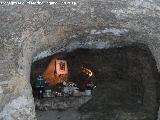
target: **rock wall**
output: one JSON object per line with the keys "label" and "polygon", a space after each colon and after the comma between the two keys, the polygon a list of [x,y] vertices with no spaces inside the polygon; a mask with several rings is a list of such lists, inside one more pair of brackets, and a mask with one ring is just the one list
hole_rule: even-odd
{"label": "rock wall", "polygon": [[[157,67],[160,71],[160,1],[156,0],[98,0],[94,1],[86,0],[74,0],[75,4],[65,4],[60,2],[55,5],[44,4],[38,5],[31,5],[27,4],[23,5],[0,5],[0,27],[1,25],[0,34],[0,119],[14,120],[14,119],[18,120],[27,119],[31,120],[35,119],[34,104],[29,80],[31,63],[34,61],[51,54],[65,50],[71,50],[77,47],[94,48],[106,48],[118,46],[123,46],[124,44],[143,43],[149,47],[157,63]],[[15,103],[21,103],[22,100],[23,102],[17,106]],[[43,51],[48,52],[45,55]],[[17,1],[21,0],[14,0]]]}
{"label": "rock wall", "polygon": [[[154,59],[152,57],[151,53],[146,49],[142,49],[137,46],[125,46],[123,47],[119,48],[101,49],[102,50],[95,49],[78,49],[72,52],[70,57],[72,62],[70,63],[72,67],[71,74],[73,80],[81,80],[85,79],[78,73],[80,70],[82,64],[93,71],[94,75],[91,79],[97,87],[93,91],[93,95],[92,99],[80,107],[80,111],[84,114],[90,118],[84,120],[90,119],[97,120],[100,118],[103,120],[135,120],[156,120],[157,116],[158,107],[157,102],[157,98],[158,92],[156,91],[157,85],[158,72],[156,68]],[[123,116],[122,112],[134,115],[133,116],[127,115]],[[88,114],[92,114],[91,116]]]}

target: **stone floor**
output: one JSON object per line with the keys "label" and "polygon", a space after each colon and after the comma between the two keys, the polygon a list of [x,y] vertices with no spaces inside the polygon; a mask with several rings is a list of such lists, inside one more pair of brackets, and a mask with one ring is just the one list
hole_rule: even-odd
{"label": "stone floor", "polygon": [[143,113],[128,113],[118,110],[117,110],[115,114],[115,111],[113,111],[109,113],[105,112],[105,113],[98,112],[94,112],[82,113],[77,110],[72,108],[71,110],[71,108],[66,110],[60,111],[55,110],[51,111],[36,111],[37,120],[150,120],[149,116],[147,114]]}
{"label": "stone floor", "polygon": [[36,99],[35,102],[36,109],[41,111],[56,110],[65,110],[69,108],[73,108],[77,109],[78,108],[85,103],[89,101],[92,97],[90,96],[80,96],[78,97],[62,97],[50,98]]}
{"label": "stone floor", "polygon": [[79,120],[80,118],[80,114],[77,110],[73,109],[67,109],[69,110],[61,111],[56,111],[58,110],[52,111],[36,111],[36,115],[38,120]]}

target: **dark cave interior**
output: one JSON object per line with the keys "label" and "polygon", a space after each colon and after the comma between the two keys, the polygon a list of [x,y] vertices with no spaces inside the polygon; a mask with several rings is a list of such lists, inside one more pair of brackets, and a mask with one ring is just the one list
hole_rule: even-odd
{"label": "dark cave interior", "polygon": [[[38,74],[43,74],[43,73],[49,64],[50,61],[58,56],[66,60],[68,67],[68,74],[67,79],[81,87],[80,83],[82,79],[87,79],[82,74],[82,66],[92,71],[93,76],[89,78],[92,82],[96,88],[92,90],[92,98],[88,101],[79,107],[79,111],[83,114],[87,114],[91,113],[88,119],[93,119],[98,120],[96,119],[102,118],[100,119],[109,118],[106,120],[112,120],[115,113],[130,113],[135,113],[132,115],[132,119],[139,120],[154,120],[158,107],[157,103],[158,99],[157,87],[158,81],[158,75],[159,77],[158,71],[156,67],[156,63],[149,49],[145,47],[138,46],[132,45],[134,46],[126,46],[117,48],[103,49],[93,49],[79,48],[74,50],[70,52],[66,52],[58,53],[48,57],[35,62],[32,64],[31,75],[31,83],[34,97],[37,98],[34,92],[35,88],[35,80]],[[118,120],[126,119],[119,116]],[[147,116],[143,115],[147,112]],[[54,97],[49,99],[55,99]],[[63,96],[64,100],[66,98]]]}

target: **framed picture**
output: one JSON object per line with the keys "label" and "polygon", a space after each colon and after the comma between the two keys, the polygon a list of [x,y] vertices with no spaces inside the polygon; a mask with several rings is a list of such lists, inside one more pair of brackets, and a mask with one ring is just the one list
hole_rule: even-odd
{"label": "framed picture", "polygon": [[67,61],[65,60],[56,60],[56,70],[57,74],[68,74]]}

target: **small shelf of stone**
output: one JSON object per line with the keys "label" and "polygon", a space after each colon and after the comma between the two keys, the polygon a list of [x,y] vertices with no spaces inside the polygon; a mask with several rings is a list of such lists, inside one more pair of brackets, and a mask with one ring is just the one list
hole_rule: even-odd
{"label": "small shelf of stone", "polygon": [[90,100],[93,97],[89,96],[80,96],[76,97],[63,97],[47,98],[39,99],[35,99],[35,102],[36,110],[46,111],[49,110],[65,110],[69,108],[77,108],[79,107]]}

